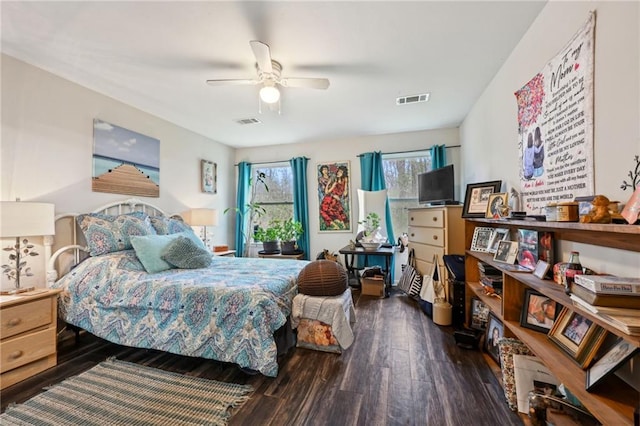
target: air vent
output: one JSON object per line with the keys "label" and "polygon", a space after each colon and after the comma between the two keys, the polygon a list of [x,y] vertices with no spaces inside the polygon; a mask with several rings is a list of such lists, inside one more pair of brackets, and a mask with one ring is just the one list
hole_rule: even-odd
{"label": "air vent", "polygon": [[237,123],[241,125],[245,125],[256,124],[261,123],[261,121],[257,119],[253,118],[248,118],[246,119],[242,119],[236,120]]}
{"label": "air vent", "polygon": [[422,102],[426,102],[429,100],[430,94],[431,93],[423,93],[425,94],[420,94],[407,96],[403,97],[398,97],[396,100],[396,105],[403,105]]}

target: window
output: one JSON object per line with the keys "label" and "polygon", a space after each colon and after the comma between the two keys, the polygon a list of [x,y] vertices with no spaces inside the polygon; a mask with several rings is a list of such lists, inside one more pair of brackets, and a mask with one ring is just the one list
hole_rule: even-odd
{"label": "window", "polygon": [[431,156],[429,151],[421,151],[417,152],[396,154],[383,154],[383,167],[385,178],[385,183],[387,188],[392,222],[394,233],[397,236],[408,231],[408,208],[418,207],[418,187],[417,174],[432,170]]}
{"label": "window", "polygon": [[275,220],[283,221],[293,217],[293,174],[291,168],[288,164],[277,164],[266,166],[254,167],[252,171],[253,177],[264,172],[264,185],[260,183],[256,183],[256,178],[252,179],[252,202],[258,202],[265,209],[266,213],[260,217],[254,217],[254,223],[264,227],[268,225],[270,221]]}

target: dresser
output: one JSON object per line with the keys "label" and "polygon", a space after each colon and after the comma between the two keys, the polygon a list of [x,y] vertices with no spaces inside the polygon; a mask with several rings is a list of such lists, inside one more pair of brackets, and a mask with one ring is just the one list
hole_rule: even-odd
{"label": "dresser", "polygon": [[57,335],[57,297],[59,289],[40,289],[33,292],[18,296],[1,296],[0,301],[0,389],[3,389],[56,365],[57,361],[56,349]]}
{"label": "dresser", "polygon": [[448,290],[449,301],[453,306],[452,320],[454,325],[461,324],[464,320],[464,282],[457,286],[453,283],[449,284],[447,280],[448,276],[443,260],[443,255],[454,254],[465,255],[465,223],[461,216],[462,212],[462,205],[454,205],[452,206],[444,206],[413,208],[409,209],[408,228],[409,248],[414,250],[417,269],[422,275],[429,274],[432,269],[434,255],[437,255],[443,277]]}

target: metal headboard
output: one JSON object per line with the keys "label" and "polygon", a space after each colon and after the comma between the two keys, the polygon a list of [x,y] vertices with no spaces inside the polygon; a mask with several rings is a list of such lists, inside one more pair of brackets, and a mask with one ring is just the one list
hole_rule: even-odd
{"label": "metal headboard", "polygon": [[[45,260],[47,267],[46,275],[47,287],[51,286],[58,278],[64,275],[88,256],[88,248],[82,232],[77,223],[76,218],[81,213],[66,213],[55,216],[56,230],[55,238],[45,238]],[[90,212],[116,215],[130,213],[136,211],[144,212],[151,216],[167,216],[165,212],[156,206],[134,198],[124,200],[106,204]]]}

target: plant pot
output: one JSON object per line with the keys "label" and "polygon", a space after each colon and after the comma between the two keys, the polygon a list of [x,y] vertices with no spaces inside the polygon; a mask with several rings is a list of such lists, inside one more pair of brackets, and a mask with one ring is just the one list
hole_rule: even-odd
{"label": "plant pot", "polygon": [[264,241],[263,244],[263,251],[266,253],[279,253],[280,251],[280,246],[278,241]]}
{"label": "plant pot", "polygon": [[281,244],[281,250],[282,254],[295,254],[297,253],[296,246],[296,241],[282,241]]}

